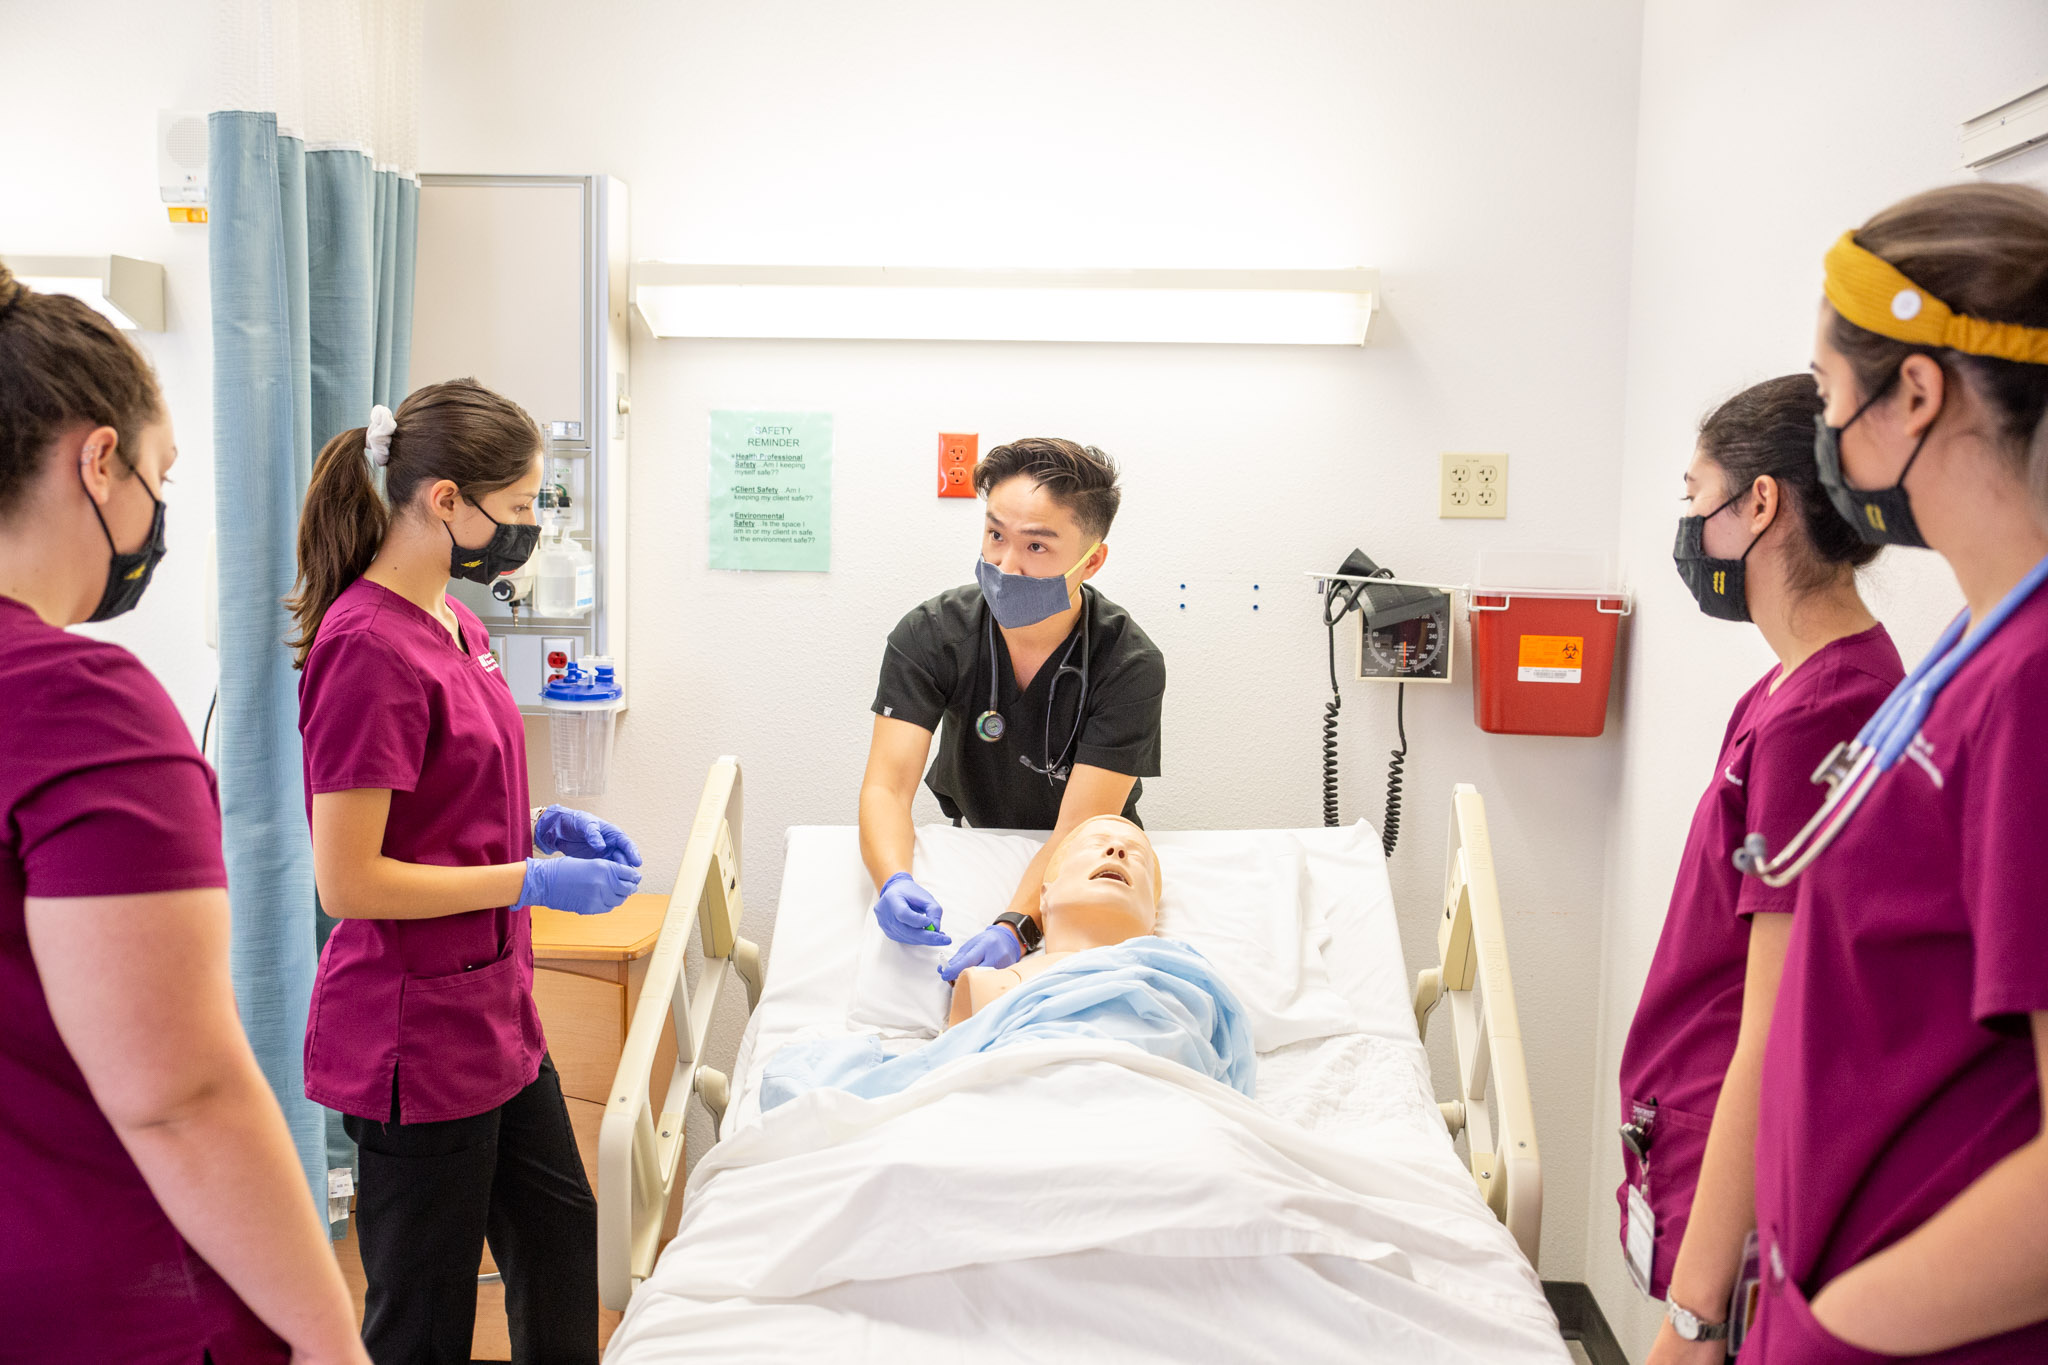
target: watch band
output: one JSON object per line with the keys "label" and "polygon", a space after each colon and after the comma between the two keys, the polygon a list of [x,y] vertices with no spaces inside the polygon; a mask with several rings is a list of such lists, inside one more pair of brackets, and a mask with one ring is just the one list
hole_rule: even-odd
{"label": "watch band", "polygon": [[1042,943],[1042,932],[1037,924],[1026,914],[1016,911],[1006,911],[995,917],[994,923],[1009,925],[1016,934],[1025,953],[1036,951]]}
{"label": "watch band", "polygon": [[1680,1338],[1690,1342],[1717,1340],[1727,1337],[1730,1324],[1726,1321],[1710,1323],[1702,1321],[1697,1315],[1681,1306],[1674,1300],[1667,1300],[1667,1317],[1675,1332]]}

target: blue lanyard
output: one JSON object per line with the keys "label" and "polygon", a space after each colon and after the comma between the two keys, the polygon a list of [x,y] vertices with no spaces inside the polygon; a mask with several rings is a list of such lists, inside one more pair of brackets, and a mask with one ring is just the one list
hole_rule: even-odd
{"label": "blue lanyard", "polygon": [[1895,689],[1857,736],[1856,747],[1874,749],[1874,768],[1880,773],[1894,764],[1919,731],[1940,692],[1968,660],[2048,578],[2048,557],[2044,557],[1984,618],[1976,630],[1964,634],[1969,619],[1967,610],[1952,621],[1927,655]]}

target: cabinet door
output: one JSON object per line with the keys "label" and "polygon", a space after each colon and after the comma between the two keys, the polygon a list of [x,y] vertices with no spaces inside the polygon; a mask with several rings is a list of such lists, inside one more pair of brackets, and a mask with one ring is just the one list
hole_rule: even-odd
{"label": "cabinet door", "polygon": [[421,185],[410,379],[414,387],[468,375],[519,403],[544,428],[558,420],[589,424],[585,358],[586,203],[582,183],[430,177]]}
{"label": "cabinet door", "polygon": [[572,971],[556,970],[543,965],[535,970],[533,992],[551,1055],[567,1097],[605,1105],[619,1062],[628,1025],[626,987],[619,982]]}

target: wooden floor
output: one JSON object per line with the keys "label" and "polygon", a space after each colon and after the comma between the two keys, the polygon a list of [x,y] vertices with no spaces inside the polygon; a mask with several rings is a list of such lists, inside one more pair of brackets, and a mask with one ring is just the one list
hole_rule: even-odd
{"label": "wooden floor", "polygon": [[[511,1356],[502,1285],[495,1284],[479,1285],[475,1333],[473,1338],[472,1358],[481,1361],[509,1361]],[[360,1323],[365,1299],[365,1280],[352,1219],[349,1235],[333,1244]],[[600,1350],[607,1342],[622,1316],[618,1312],[601,1307],[598,1336]],[[487,1271],[494,1269],[487,1249],[480,1270]]]}

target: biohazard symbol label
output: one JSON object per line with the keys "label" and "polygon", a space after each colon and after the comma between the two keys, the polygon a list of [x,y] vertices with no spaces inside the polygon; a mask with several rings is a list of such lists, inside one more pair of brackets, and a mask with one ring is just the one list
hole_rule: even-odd
{"label": "biohazard symbol label", "polygon": [[1558,683],[1580,683],[1585,638],[1579,636],[1521,635],[1519,639],[1517,680],[1523,682]]}

